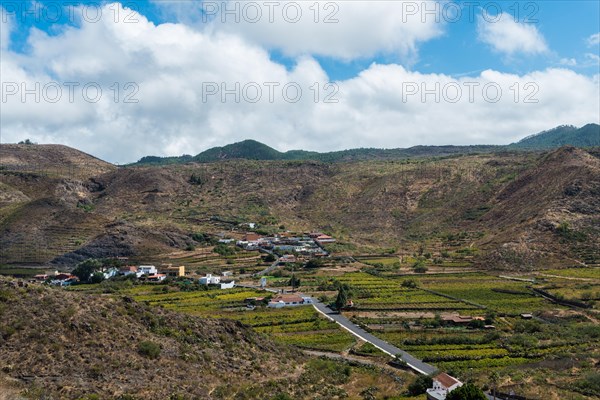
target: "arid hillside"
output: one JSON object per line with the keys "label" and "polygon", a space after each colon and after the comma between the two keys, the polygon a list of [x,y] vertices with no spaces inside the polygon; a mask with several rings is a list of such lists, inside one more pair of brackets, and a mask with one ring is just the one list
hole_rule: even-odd
{"label": "arid hillside", "polygon": [[84,295],[40,286],[14,287],[11,282],[0,278],[0,366],[4,375],[14,379],[14,388],[27,388],[34,398],[36,393],[52,396],[42,398],[79,398],[84,395],[96,394],[103,398],[114,398],[125,395],[135,395],[136,399],[153,399],[179,395],[188,398],[222,398],[216,393],[225,391],[229,393],[252,383],[270,380],[272,376],[289,379],[301,367],[304,357],[290,348],[279,346],[234,321],[200,319],[139,304],[130,299]]}
{"label": "arid hillside", "polygon": [[[250,400],[363,398],[359,394],[366,386],[386,396],[402,393],[415,375],[405,371],[392,371],[384,364],[380,368],[324,359],[304,353],[294,347],[277,343],[237,321],[200,317],[138,302],[125,295],[100,295],[20,282],[0,276],[0,399],[71,399],[144,400],[165,399]],[[179,293],[171,287],[170,299],[176,300]],[[164,294],[165,287],[156,287]]]}
{"label": "arid hillside", "polygon": [[[481,267],[518,269],[600,262],[600,159],[597,152],[567,147],[545,153],[507,152],[428,159],[326,163],[310,161],[260,161],[242,160],[200,164],[193,163],[155,167],[99,168],[93,176],[81,177],[15,169],[8,163],[0,172],[0,245],[3,264],[49,263],[72,264],[87,257],[124,256],[142,258],[184,248],[192,243],[191,234],[195,232],[228,232],[239,222],[257,222],[263,231],[294,230],[322,230],[338,238],[337,252],[374,252],[392,248],[399,253],[412,252],[419,248],[435,253],[448,248],[469,250]],[[14,152],[13,159],[21,152],[20,148],[3,146],[2,153]],[[51,165],[66,164],[58,154]],[[37,146],[32,145],[26,151],[35,153]]]}

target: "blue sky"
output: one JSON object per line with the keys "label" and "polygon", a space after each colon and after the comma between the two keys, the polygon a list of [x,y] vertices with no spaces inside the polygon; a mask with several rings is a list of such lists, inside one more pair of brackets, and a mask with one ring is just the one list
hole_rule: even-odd
{"label": "blue sky", "polygon": [[[227,6],[247,9],[252,3],[264,13],[258,24],[223,13],[223,1],[143,0],[132,2],[2,0],[0,28],[1,116],[2,142],[16,142],[27,138],[40,143],[64,143],[113,162],[132,162],[146,155],[196,154],[210,147],[255,138],[282,151],[293,149],[329,151],[360,147],[407,147],[418,145],[508,144],[530,134],[566,124],[579,126],[600,120],[600,1],[413,1],[409,0],[379,1],[278,0],[273,22],[267,20],[265,0],[227,0]],[[302,18],[293,23],[282,9],[301,10]],[[438,16],[425,13],[424,7],[438,6]],[[91,88],[99,93],[97,98],[82,92]],[[77,86],[75,97],[68,95],[72,82]],[[324,21],[331,11],[336,21]],[[290,98],[288,88],[299,96]],[[460,9],[460,17],[449,13]],[[55,20],[57,10],[63,18]]]}
{"label": "blue sky", "polygon": [[[455,8],[440,8],[440,21],[446,21],[444,35],[421,44],[416,60],[407,60],[394,54],[381,54],[349,60],[341,60],[336,57],[316,55],[316,58],[332,80],[348,79],[355,76],[374,62],[382,64],[397,63],[411,69],[426,73],[442,73],[457,76],[466,75],[489,69],[518,74],[561,65],[561,60],[584,60],[586,54],[598,54],[598,45],[590,46],[587,41],[590,36],[600,31],[600,2],[594,0],[564,1],[556,0],[534,1],[459,1],[454,3],[461,5],[462,16],[454,22],[451,12]],[[546,54],[523,57],[508,57],[477,39],[477,18],[484,9],[493,14],[499,11],[509,14],[517,21],[534,25],[545,38],[551,50]],[[18,52],[28,52],[26,43],[31,27],[39,28],[51,35],[59,33],[65,24],[73,25],[66,10],[61,13],[62,18],[57,22],[55,8],[50,7],[47,12],[48,18],[36,17],[27,13],[35,8],[32,2],[19,0],[5,1],[1,2],[7,10],[17,9],[23,15],[16,19],[18,26],[11,34],[11,48]],[[160,6],[168,1],[137,0],[123,2],[123,4],[132,7],[156,24],[180,22],[178,18]],[[276,48],[270,50],[272,60],[291,68],[295,65],[295,58],[286,56]],[[598,74],[598,64],[579,62],[576,68],[579,72],[589,75]],[[93,0],[63,2],[69,4],[82,4],[95,5],[106,3]],[[183,3],[200,3],[195,0]],[[61,2],[47,2],[55,5]]]}

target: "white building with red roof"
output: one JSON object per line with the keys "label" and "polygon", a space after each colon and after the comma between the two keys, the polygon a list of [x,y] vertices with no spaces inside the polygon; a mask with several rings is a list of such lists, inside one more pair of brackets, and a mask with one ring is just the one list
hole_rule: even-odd
{"label": "white building with red roof", "polygon": [[427,400],[445,400],[448,393],[457,388],[462,386],[462,382],[451,376],[445,373],[441,373],[433,378],[433,387],[428,389],[427,390]]}

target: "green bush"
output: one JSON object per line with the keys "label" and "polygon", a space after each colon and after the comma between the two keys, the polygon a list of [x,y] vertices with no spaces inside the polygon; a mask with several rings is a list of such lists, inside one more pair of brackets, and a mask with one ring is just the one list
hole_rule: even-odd
{"label": "green bush", "polygon": [[433,380],[431,376],[427,375],[419,375],[408,387],[408,392],[410,396],[418,396],[425,393],[427,389],[433,387]]}
{"label": "green bush", "polygon": [[151,359],[157,359],[160,355],[161,349],[160,345],[150,341],[143,341],[138,344],[138,351],[141,355]]}
{"label": "green bush", "polygon": [[483,391],[479,388],[471,383],[468,383],[456,389],[455,389],[446,396],[446,400],[487,400],[487,399]]}
{"label": "green bush", "polygon": [[214,247],[213,252],[214,252],[222,256],[231,256],[235,255],[236,251],[233,247],[222,244],[219,244]]}

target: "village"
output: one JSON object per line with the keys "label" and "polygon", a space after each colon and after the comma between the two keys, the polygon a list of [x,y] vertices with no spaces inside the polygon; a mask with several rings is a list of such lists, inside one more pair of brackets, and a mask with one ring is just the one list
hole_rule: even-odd
{"label": "village", "polygon": [[[163,263],[158,266],[150,264],[126,265],[120,267],[102,266],[96,273],[96,283],[113,279],[132,279],[141,283],[152,284],[162,283],[169,279],[192,280],[212,290],[225,290],[237,287],[255,289],[265,291],[267,295],[250,297],[243,300],[248,310],[253,310],[259,306],[275,309],[287,307],[313,306],[326,317],[334,319],[344,328],[355,334],[352,322],[345,320],[340,321],[341,315],[334,318],[327,315],[331,310],[326,309],[326,306],[310,296],[295,291],[293,287],[289,292],[284,289],[269,289],[264,276],[279,266],[328,256],[328,252],[324,249],[324,245],[337,242],[335,238],[320,232],[313,232],[296,235],[288,232],[271,236],[265,236],[252,232],[247,232],[238,240],[226,237],[218,239],[218,244],[236,246],[246,251],[255,251],[271,255],[270,259],[274,260],[270,266],[257,274],[238,276],[244,280],[259,278],[259,285],[237,284],[232,271],[222,271],[218,273],[211,273],[198,277],[186,269],[185,265],[175,266],[170,263]],[[426,390],[427,400],[444,400],[449,392],[461,386],[462,382],[444,373],[439,373],[432,378],[431,387]],[[80,278],[74,274],[54,270],[33,276],[32,282],[41,282],[60,287],[67,287],[83,283]],[[466,325],[474,321],[483,322],[483,318],[457,315],[443,315],[443,321],[450,324]],[[407,365],[400,354],[393,356],[393,360],[399,360],[401,365]],[[352,299],[347,299],[346,308],[351,308],[353,304]],[[118,260],[127,264],[128,259],[123,257]],[[254,228],[253,224],[249,224],[249,228]],[[91,275],[89,281],[93,281]]]}
{"label": "village", "polygon": [[[44,273],[33,276],[30,282],[41,282],[60,287],[66,287],[83,283],[97,283],[113,279],[133,279],[141,283],[161,283],[168,279],[184,279],[188,281],[194,281],[208,289],[232,289],[237,286],[233,271],[222,271],[218,273],[208,273],[203,276],[197,276],[183,265],[175,266],[171,263],[163,263],[157,266],[151,264],[129,265],[127,257],[118,257],[117,261],[127,264],[119,267],[102,265],[85,279],[72,273],[49,270]],[[271,265],[261,272],[253,275],[245,274],[238,275],[241,279],[257,278],[270,272],[281,265],[306,261],[313,258],[328,257],[328,252],[322,247],[326,244],[337,242],[334,238],[319,232],[306,232],[299,235],[289,232],[285,232],[270,236],[265,236],[252,232],[246,232],[240,240],[224,237],[218,239],[217,243],[223,245],[234,245],[246,251],[254,251],[270,255],[266,260],[273,260]],[[268,301],[264,304],[271,308],[277,308],[312,304],[312,299],[299,293],[287,293],[283,290],[278,290],[276,296],[250,298],[245,302],[249,305]],[[244,284],[239,287],[253,287],[266,291],[266,280],[262,278],[257,286]],[[247,223],[248,228],[255,228],[255,223]]]}
{"label": "village", "polygon": [[[428,379],[422,393],[429,400],[445,400],[449,393],[463,386],[462,381],[442,371],[451,371],[443,366],[461,362],[452,360],[454,356],[437,353],[433,359],[426,350],[413,353],[414,345],[405,351],[398,340],[391,340],[387,332],[398,324],[371,323],[373,310],[380,310],[380,318],[401,321],[403,330],[413,335],[417,332],[427,333],[436,327],[443,336],[467,333],[488,332],[481,343],[493,343],[499,337],[494,319],[482,304],[457,298],[435,291],[414,287],[412,280],[391,284],[387,279],[357,271],[343,274],[333,279],[338,285],[313,285],[310,281],[322,282],[318,276],[319,268],[306,268],[310,264],[336,266],[341,264],[327,252],[327,245],[336,243],[336,239],[321,232],[309,232],[299,233],[285,232],[269,235],[249,231],[216,235],[208,249],[226,249],[234,254],[255,254],[260,262],[249,271],[224,264],[200,270],[170,262],[132,263],[125,256],[114,260],[97,260],[86,276],[76,270],[69,272],[50,270],[34,276],[30,281],[69,289],[88,288],[104,282],[119,284],[129,281],[138,286],[147,287],[150,298],[184,287],[195,292],[209,293],[205,301],[197,297],[202,307],[220,312],[229,317],[244,319],[243,314],[282,312],[283,323],[290,318],[291,326],[302,324],[307,314],[299,309],[314,310],[316,317],[310,317],[318,328],[318,319],[324,319],[355,339],[370,344],[386,355],[389,365],[414,372]],[[346,282],[356,290],[339,305],[335,295],[343,290]],[[521,309],[510,317],[524,321],[537,319],[531,311]],[[323,348],[336,349],[336,335],[325,329],[323,338],[330,343]],[[502,280],[521,286],[534,281],[501,276]],[[311,336],[300,329],[291,344],[302,343],[304,335]],[[480,353],[489,352],[493,358],[497,352],[509,354],[506,350],[472,350]],[[501,397],[496,395],[496,399],[526,399],[513,393]],[[320,347],[307,342],[299,347],[311,349]],[[514,296],[522,292],[507,290],[503,296]],[[433,338],[418,346],[425,348],[437,339]],[[292,279],[274,279],[283,272]],[[222,303],[227,296],[235,296],[235,301]],[[401,307],[409,311],[397,312],[396,318],[394,310]],[[471,343],[467,337],[461,335],[459,340]],[[304,287],[300,285],[295,273],[302,278]],[[275,333],[275,338],[284,338],[283,333]],[[435,366],[428,362],[439,359]],[[278,317],[266,314],[269,320]],[[410,300],[409,295],[421,297]],[[380,306],[391,307],[388,312]],[[495,398],[486,392],[486,398]],[[253,230],[253,223],[246,227]],[[431,312],[438,307],[439,311]]]}

